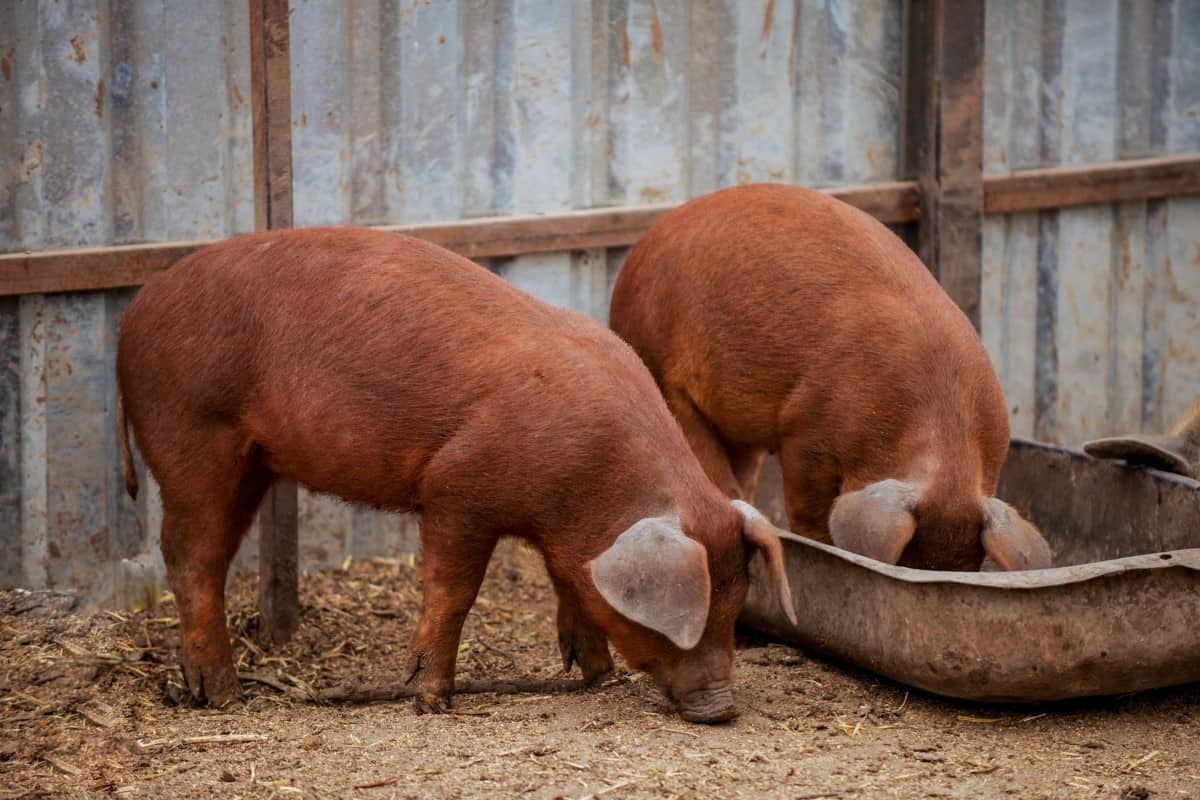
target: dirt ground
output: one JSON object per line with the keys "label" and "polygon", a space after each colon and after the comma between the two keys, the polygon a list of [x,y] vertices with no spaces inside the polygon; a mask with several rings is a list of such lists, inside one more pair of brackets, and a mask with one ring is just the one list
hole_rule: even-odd
{"label": "dirt ground", "polygon": [[[256,645],[253,577],[237,578],[229,600],[240,670],[270,684],[247,681],[247,702],[231,710],[195,709],[182,702],[176,660],[178,643],[172,602],[141,614],[72,615],[59,595],[0,592],[0,799],[41,796],[458,798],[519,796],[534,798],[746,797],[817,798],[1041,797],[1166,798],[1200,796],[1200,686],[1070,704],[1015,708],[950,702],[744,634],[739,641],[737,686],[742,716],[723,727],[694,726],[680,720],[648,680],[626,673],[595,689],[560,695],[459,695],[452,715],[418,716],[409,701],[359,706],[312,704],[295,695],[349,682],[396,683],[419,604],[419,571],[412,561],[377,560],[303,578],[301,632],[291,644],[266,654]],[[555,637],[553,596],[538,556],[514,544],[501,546],[464,633],[458,676],[464,678],[550,678],[561,672]]]}

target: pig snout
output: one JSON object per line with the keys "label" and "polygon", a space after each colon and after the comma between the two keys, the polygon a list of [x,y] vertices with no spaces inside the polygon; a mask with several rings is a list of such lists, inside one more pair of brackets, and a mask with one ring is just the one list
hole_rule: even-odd
{"label": "pig snout", "polygon": [[731,684],[727,683],[693,690],[680,695],[676,698],[682,718],[690,722],[709,724],[724,722],[734,719],[738,714]]}
{"label": "pig snout", "polygon": [[716,647],[702,648],[690,654],[659,682],[661,689],[676,705],[683,719],[691,722],[711,724],[729,721],[738,715],[733,689],[733,648]]}

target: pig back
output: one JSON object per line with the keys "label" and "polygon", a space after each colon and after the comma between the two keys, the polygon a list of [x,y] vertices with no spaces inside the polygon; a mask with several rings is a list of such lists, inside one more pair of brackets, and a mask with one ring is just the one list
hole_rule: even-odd
{"label": "pig back", "polygon": [[974,329],[917,258],[893,233],[870,216],[825,194],[790,186],[759,184],[720,191],[689,202],[660,220],[633,249],[614,290],[611,325],[643,358],[662,385],[680,387],[729,441],[775,447],[781,437],[805,430],[832,450],[851,451],[860,437],[900,438],[904,428],[931,422],[961,438],[979,413],[1006,417],[994,372]]}
{"label": "pig back", "polygon": [[424,241],[359,229],[311,229],[244,236],[199,251],[147,285],[131,305],[122,327],[119,372],[130,415],[140,442],[149,406],[168,407],[177,424],[203,418],[236,428],[261,447],[272,469],[320,491],[380,507],[409,508],[419,505],[428,468],[456,457],[458,474],[443,481],[474,480],[475,494],[484,495],[498,474],[511,483],[515,469],[523,475],[525,496],[559,489],[535,484],[575,479],[585,463],[603,464],[617,445],[650,430],[657,439],[670,418],[644,368],[618,339],[588,319],[541,304],[477,265]]}

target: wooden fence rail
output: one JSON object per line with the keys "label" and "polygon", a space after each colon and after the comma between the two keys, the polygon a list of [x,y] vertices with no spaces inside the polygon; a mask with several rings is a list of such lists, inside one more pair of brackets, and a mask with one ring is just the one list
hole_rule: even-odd
{"label": "wooden fence rail", "polygon": [[[543,215],[482,218],[410,225],[389,225],[382,229],[426,239],[473,259],[632,245],[656,219],[675,206],[659,205],[604,208]],[[992,215],[1084,205],[1200,194],[1200,154],[1071,167],[1028,170],[984,178],[984,213]],[[151,276],[210,241],[179,241],[0,254],[0,296],[36,293],[97,290],[144,284]],[[916,222],[919,218],[920,198],[918,183],[913,180],[829,190],[831,194],[888,223]]]}

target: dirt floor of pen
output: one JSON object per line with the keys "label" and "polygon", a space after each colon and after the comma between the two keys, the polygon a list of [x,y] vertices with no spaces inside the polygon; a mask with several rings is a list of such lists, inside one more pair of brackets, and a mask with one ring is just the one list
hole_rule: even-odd
{"label": "dirt floor of pen", "polygon": [[[239,671],[248,675],[246,703],[230,710],[195,709],[180,701],[174,604],[139,614],[73,614],[60,595],[0,592],[0,797],[79,796],[188,797],[661,797],[897,798],[1010,796],[1135,798],[1200,796],[1200,686],[1037,707],[983,706],[940,699],[743,633],[739,639],[737,686],[742,715],[732,724],[705,728],[680,721],[649,680],[623,671],[605,686],[566,695],[458,696],[452,715],[418,716],[409,702],[356,706],[315,705],[295,695],[335,685],[397,683],[419,607],[420,573],[411,561],[374,560],[302,578],[302,626],[294,642],[266,653],[255,643],[254,576],[235,579],[229,602]],[[458,675],[465,678],[548,678],[560,673],[552,591],[537,555],[511,542],[500,547],[463,635]]]}

